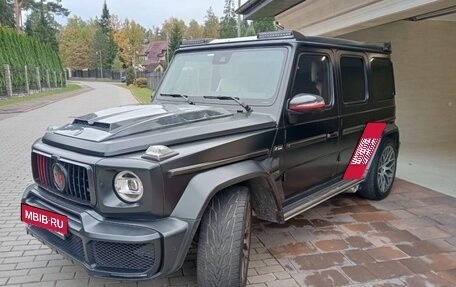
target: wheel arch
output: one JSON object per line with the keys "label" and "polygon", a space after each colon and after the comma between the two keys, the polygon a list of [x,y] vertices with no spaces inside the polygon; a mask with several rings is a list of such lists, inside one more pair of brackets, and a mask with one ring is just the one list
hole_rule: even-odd
{"label": "wheel arch", "polygon": [[384,133],[384,137],[392,139],[396,145],[396,148],[399,149],[400,143],[399,129],[397,125],[393,123],[388,123],[385,128]]}
{"label": "wheel arch", "polygon": [[197,174],[192,178],[173,211],[171,215],[173,217],[192,219],[201,219],[207,206],[215,194],[222,191],[227,188],[236,185],[244,185],[248,187],[251,194],[252,206],[259,218],[271,221],[279,222],[281,217],[280,213],[281,209],[279,193],[276,186],[269,175],[259,163],[253,160],[249,160],[220,167]]}

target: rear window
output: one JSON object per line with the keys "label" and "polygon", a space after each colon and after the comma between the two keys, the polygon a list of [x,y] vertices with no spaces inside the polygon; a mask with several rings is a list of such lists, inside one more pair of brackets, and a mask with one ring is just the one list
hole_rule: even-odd
{"label": "rear window", "polygon": [[390,60],[386,58],[373,58],[371,61],[371,79],[372,95],[375,100],[381,100],[390,99],[394,97],[395,93],[394,82],[393,69],[392,64]]}
{"label": "rear window", "polygon": [[366,90],[365,71],[365,67],[364,62],[362,58],[354,57],[342,57],[340,64],[341,68],[342,90],[344,103],[350,103],[361,102],[365,100]]}

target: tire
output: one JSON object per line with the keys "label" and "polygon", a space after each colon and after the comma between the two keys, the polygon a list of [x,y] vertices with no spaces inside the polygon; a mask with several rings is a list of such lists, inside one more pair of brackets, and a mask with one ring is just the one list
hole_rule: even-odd
{"label": "tire", "polygon": [[232,287],[246,286],[247,276],[248,262],[250,250],[251,228],[251,217],[252,211],[249,192],[246,187],[239,186],[235,186],[220,192],[214,196],[207,208],[201,222],[197,256],[197,274],[198,286],[203,287],[213,287],[217,286]]}
{"label": "tire", "polygon": [[387,197],[391,191],[392,186],[394,181],[397,168],[397,147],[393,140],[389,138],[384,138],[381,143],[379,148],[367,173],[366,180],[362,185],[358,193],[359,196],[372,200],[381,200]]}

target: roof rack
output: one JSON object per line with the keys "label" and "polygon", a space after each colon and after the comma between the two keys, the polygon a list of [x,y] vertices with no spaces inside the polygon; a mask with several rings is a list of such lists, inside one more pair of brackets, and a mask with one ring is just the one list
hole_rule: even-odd
{"label": "roof rack", "polygon": [[294,30],[278,30],[280,31],[261,32],[256,35],[258,36],[224,39],[215,39],[208,38],[198,39],[182,40],[181,45],[182,47],[197,46],[201,46],[209,44],[221,44],[223,43],[256,41],[257,40],[261,41],[274,40],[289,40],[302,41],[310,45],[317,45],[315,46],[323,45],[327,47],[345,48],[349,49],[360,50],[362,51],[366,49],[373,52],[391,53],[391,42],[381,43],[376,43],[362,42],[339,38],[331,38],[319,36],[306,36]]}
{"label": "roof rack", "polygon": [[213,39],[211,38],[202,38],[200,39],[183,39],[181,42],[181,46],[189,46],[202,45],[210,43]]}

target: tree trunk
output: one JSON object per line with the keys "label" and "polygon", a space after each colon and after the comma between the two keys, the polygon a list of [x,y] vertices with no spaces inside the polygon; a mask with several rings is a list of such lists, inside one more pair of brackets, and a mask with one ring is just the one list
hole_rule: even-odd
{"label": "tree trunk", "polygon": [[18,32],[21,32],[22,30],[22,8],[23,0],[14,0],[14,11],[16,24],[16,28]]}

